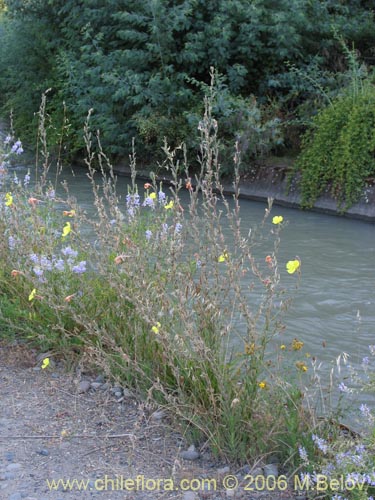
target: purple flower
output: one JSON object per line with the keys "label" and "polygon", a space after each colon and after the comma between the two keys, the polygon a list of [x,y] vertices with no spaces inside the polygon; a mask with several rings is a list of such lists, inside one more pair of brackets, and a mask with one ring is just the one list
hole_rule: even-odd
{"label": "purple flower", "polygon": [[163,223],[162,226],[162,234],[164,235],[168,233],[168,231],[169,227],[167,223]]}
{"label": "purple flower", "polygon": [[8,245],[10,250],[14,250],[14,247],[15,249],[17,243],[16,239],[12,236],[9,236],[8,239]]}
{"label": "purple flower", "polygon": [[176,223],[175,228],[175,234],[179,234],[181,232],[182,228],[182,224],[180,223]]}
{"label": "purple flower", "polygon": [[40,259],[40,266],[44,269],[50,271],[52,268],[52,264],[51,260],[47,257],[45,256],[41,256]]}
{"label": "purple flower", "polygon": [[12,139],[13,138],[9,135],[8,134],[4,140],[4,144],[6,144],[6,145],[10,143]]}
{"label": "purple flower", "polygon": [[22,154],[24,150],[23,150],[21,141],[19,140],[15,142],[11,149],[12,154],[13,153],[16,153],[17,155]]}
{"label": "purple flower", "polygon": [[317,448],[324,454],[326,454],[328,450],[328,446],[326,442],[323,438],[321,438],[314,434],[312,434],[312,439]]}
{"label": "purple flower", "polygon": [[27,173],[24,178],[24,186],[27,187],[30,182],[30,180],[31,178],[29,173]]}
{"label": "purple flower", "polygon": [[308,457],[306,449],[304,447],[300,446],[298,449],[300,458],[304,462],[308,462]]}
{"label": "purple flower", "polygon": [[54,268],[58,271],[63,272],[65,269],[65,263],[63,259],[58,259],[54,264]]}
{"label": "purple flower", "polygon": [[147,196],[144,201],[142,205],[143,206],[148,206],[152,208],[154,208],[154,200],[148,196]]}
{"label": "purple flower", "polygon": [[82,261],[78,263],[78,265],[73,266],[72,271],[77,274],[84,274],[82,273],[86,272],[86,261]]}
{"label": "purple flower", "polygon": [[138,193],[131,194],[129,193],[126,197],[126,203],[128,208],[133,207],[139,207],[140,203],[140,197]]}
{"label": "purple flower", "polygon": [[37,254],[34,253],[29,255],[29,259],[30,259],[32,263],[37,264],[39,264],[39,258]]}
{"label": "purple flower", "polygon": [[39,278],[43,276],[43,271],[39,266],[35,266],[33,269],[34,272],[37,277]]}
{"label": "purple flower", "polygon": [[50,199],[54,199],[56,195],[55,190],[52,188],[51,188],[47,191],[47,195]]}
{"label": "purple flower", "polygon": [[151,239],[152,235],[152,231],[150,230],[146,230],[145,233],[146,239],[149,241]]}
{"label": "purple flower", "polygon": [[372,420],[373,418],[373,417],[369,408],[366,404],[361,404],[360,409],[360,411],[363,416],[364,417],[368,419],[368,420]]}
{"label": "purple flower", "polygon": [[159,191],[158,194],[158,198],[159,204],[160,204],[164,205],[166,201],[166,195],[163,191]]}
{"label": "purple flower", "polygon": [[349,393],[350,391],[350,389],[342,382],[341,382],[338,387],[340,391],[341,392],[345,393]]}
{"label": "purple flower", "polygon": [[74,250],[69,246],[64,248],[61,251],[61,253],[65,256],[73,258],[73,259],[77,257],[78,253],[78,252]]}

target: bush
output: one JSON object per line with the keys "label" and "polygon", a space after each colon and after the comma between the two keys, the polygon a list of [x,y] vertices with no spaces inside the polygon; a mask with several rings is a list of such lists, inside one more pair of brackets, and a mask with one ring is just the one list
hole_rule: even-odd
{"label": "bush", "polygon": [[300,184],[302,197],[302,204],[306,207],[312,207],[318,196],[328,189],[337,202],[339,207],[343,212],[361,197],[366,182],[366,178],[375,174],[375,87],[369,84],[356,94],[336,98],[332,104],[319,113],[313,121],[313,127],[304,137],[302,143],[302,152],[296,162],[295,167],[301,174]]}
{"label": "bush", "polygon": [[[212,102],[209,97],[199,126],[201,133],[200,173],[191,180],[183,148],[177,151],[164,145],[166,167],[173,179],[169,191],[152,176],[140,193],[136,183],[135,156],[132,157],[132,182],[125,200],[118,199],[114,174],[104,172],[105,156],[98,143],[99,155],[92,153],[93,138],[87,121],[85,128],[88,175],[92,184],[96,215],[88,217],[72,197],[56,198],[55,187],[48,182],[49,157],[42,144],[44,164],[21,180],[11,175],[10,154],[22,153],[22,144],[8,136],[2,169],[4,193],[0,205],[0,288],[6,298],[0,301],[0,324],[18,331],[18,323],[22,321],[22,335],[58,355],[79,356],[82,362],[94,364],[124,385],[133,388],[151,404],[165,406],[192,439],[208,441],[213,452],[237,463],[275,453],[281,461],[298,465],[297,445],[309,446],[311,434],[320,427],[314,409],[317,403],[309,400],[309,375],[317,361],[305,355],[302,341],[281,342],[282,320],[300,276],[301,262],[296,257],[280,267],[277,258],[281,232],[285,223],[280,215],[270,219],[270,205],[258,227],[245,234],[241,226],[238,187],[239,152],[235,151],[235,195],[233,201],[225,199],[220,179],[217,136],[218,124],[212,116]],[[189,201],[183,208],[180,190],[188,189]],[[97,184],[95,167],[101,169],[102,177]],[[39,134],[44,142],[43,115]],[[282,307],[275,307],[275,301],[282,299]],[[289,290],[280,284],[286,280]]]}

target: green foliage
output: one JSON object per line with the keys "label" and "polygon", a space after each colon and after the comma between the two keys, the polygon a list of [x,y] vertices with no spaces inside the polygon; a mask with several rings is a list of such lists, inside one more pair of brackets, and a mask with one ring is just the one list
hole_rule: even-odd
{"label": "green foliage", "polygon": [[343,210],[358,200],[363,192],[366,178],[375,174],[375,86],[369,85],[360,92],[335,99],[332,104],[319,113],[313,121],[313,127],[305,136],[302,143],[302,152],[296,162],[296,168],[301,174],[300,182],[303,206],[311,207],[319,195],[328,190],[337,201],[339,207]]}
{"label": "green foliage", "polygon": [[289,110],[307,99],[313,100],[304,113],[308,116],[316,110],[314,93],[306,82],[299,88],[290,72],[285,73],[285,62],[289,61],[297,67],[317,68],[325,74],[319,83],[337,88],[340,81],[334,74],[345,70],[332,29],[332,24],[345,39],[352,41],[365,57],[370,57],[375,38],[372,28],[373,15],[366,3],[355,0],[344,4],[326,0],[256,0],[217,0],[209,2],[202,0],[65,0],[7,0],[0,29],[0,103],[5,116],[13,108],[17,130],[32,143],[34,116],[41,94],[51,87],[47,109],[51,122],[51,131],[59,125],[63,101],[66,105],[70,128],[70,147],[76,151],[83,150],[80,127],[89,109],[93,109],[92,120],[93,127],[101,130],[101,140],[106,152],[114,157],[128,157],[132,138],[136,136],[138,153],[145,158],[158,155],[166,135],[174,146],[185,140],[190,149],[197,150],[196,117],[201,114],[202,85],[209,83],[209,67],[214,66],[223,77],[222,100],[216,111],[223,114],[222,127],[219,131],[226,167],[230,169],[231,145],[234,139],[239,141],[248,159],[280,144],[279,106],[270,105],[269,95],[278,100]]}

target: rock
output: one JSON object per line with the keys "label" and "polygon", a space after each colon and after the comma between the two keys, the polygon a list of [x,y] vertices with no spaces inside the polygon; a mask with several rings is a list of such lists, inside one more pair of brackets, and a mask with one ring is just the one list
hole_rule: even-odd
{"label": "rock", "polygon": [[98,383],[103,384],[105,382],[105,378],[104,375],[99,375],[95,378],[95,382]]}
{"label": "rock", "polygon": [[183,493],[182,500],[196,500],[197,498],[196,493],[192,491],[186,491]]}
{"label": "rock", "polygon": [[123,394],[124,398],[129,398],[133,397],[133,395],[129,389],[125,388],[123,390]]}
{"label": "rock", "polygon": [[226,492],[226,497],[229,498],[234,498],[235,496],[235,494],[236,490],[234,489],[227,489]]}
{"label": "rock", "polygon": [[115,397],[117,398],[121,398],[122,396],[122,391],[116,391],[114,394]]}
{"label": "rock", "polygon": [[196,450],[194,445],[192,445],[187,449],[189,450],[182,451],[180,454],[181,458],[192,461],[198,459],[200,455],[200,453]]}
{"label": "rock", "polygon": [[102,383],[100,382],[91,382],[91,388],[93,388],[95,390],[99,389],[100,387],[101,389]]}
{"label": "rock", "polygon": [[78,385],[78,393],[85,393],[90,389],[91,385],[91,383],[90,382],[86,380],[82,380]]}
{"label": "rock", "polygon": [[224,467],[217,469],[217,474],[220,475],[226,474],[230,472],[230,467],[228,466],[224,466]]}
{"label": "rock", "polygon": [[100,390],[103,390],[104,391],[109,389],[110,385],[107,383],[103,383],[100,388]]}
{"label": "rock", "polygon": [[122,394],[122,387],[117,385],[115,386],[111,389],[111,393],[116,394],[116,392],[121,392],[121,396]]}
{"label": "rock", "polygon": [[252,469],[250,465],[248,464],[245,465],[241,468],[239,472],[242,474],[247,475],[245,474],[250,474],[250,473]]}
{"label": "rock", "polygon": [[22,468],[22,464],[18,463],[12,463],[10,464],[6,467],[7,472],[8,471],[13,471],[18,470]]}
{"label": "rock", "polygon": [[5,452],[5,459],[10,462],[12,462],[14,460],[15,454],[14,452]]}
{"label": "rock", "polygon": [[151,416],[151,420],[155,421],[159,421],[163,419],[165,416],[165,412],[162,410],[158,411],[155,411]]}
{"label": "rock", "polygon": [[4,475],[4,480],[12,480],[16,478],[16,474],[13,472],[6,472]]}
{"label": "rock", "polygon": [[277,478],[278,476],[278,465],[274,463],[270,463],[270,464],[265,465],[263,469],[265,478],[266,477],[272,477]]}
{"label": "rock", "polygon": [[49,455],[49,451],[47,449],[43,448],[44,449],[37,450],[37,452],[36,453],[43,456],[47,456]]}
{"label": "rock", "polygon": [[9,500],[22,500],[22,494],[19,492],[15,492],[9,496],[8,499]]}
{"label": "rock", "polygon": [[246,474],[251,474],[252,477],[263,476],[263,469],[261,467],[257,467],[253,469],[250,469],[248,473]]}

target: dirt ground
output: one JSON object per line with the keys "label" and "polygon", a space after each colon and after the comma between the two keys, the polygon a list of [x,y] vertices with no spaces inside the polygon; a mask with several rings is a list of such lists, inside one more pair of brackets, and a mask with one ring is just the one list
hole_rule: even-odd
{"label": "dirt ground", "polygon": [[[279,493],[247,490],[249,469],[236,469],[214,459],[208,451],[200,450],[200,457],[193,461],[183,459],[180,454],[189,447],[181,435],[173,429],[167,415],[147,409],[143,404],[127,393],[125,397],[116,398],[108,383],[105,387],[80,392],[80,380],[75,373],[67,373],[59,364],[41,371],[37,354],[24,346],[16,345],[0,346],[0,498],[6,500],[71,500],[97,498],[108,500],[127,499],[182,499],[186,500],[234,498],[285,498],[291,496],[290,492]],[[223,486],[224,478],[234,475],[240,486],[235,490],[226,490]],[[78,480],[64,489],[62,483],[49,487],[47,480]]]}

